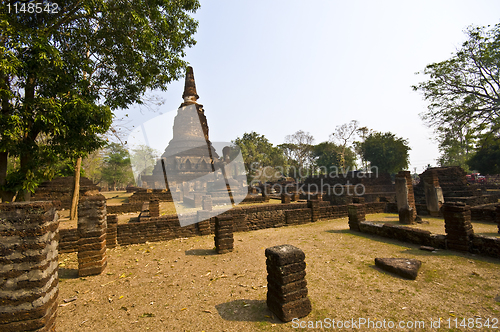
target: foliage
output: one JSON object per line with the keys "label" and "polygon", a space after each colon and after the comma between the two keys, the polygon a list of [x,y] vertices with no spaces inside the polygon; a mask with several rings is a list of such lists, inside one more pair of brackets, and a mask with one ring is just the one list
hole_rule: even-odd
{"label": "foliage", "polygon": [[[187,14],[197,11],[199,4],[196,0],[173,1],[149,0],[128,1],[106,0],[61,1],[58,15],[48,13],[20,14],[7,13],[6,1],[2,3],[0,14],[0,183],[1,189],[19,190],[33,190],[37,183],[51,175],[51,166],[57,158],[76,158],[99,148],[105,143],[100,136],[110,127],[113,110],[126,107],[132,103],[141,103],[146,89],[166,89],[167,84],[179,78],[186,64],[182,59],[185,48],[195,44],[193,37],[198,23]],[[21,157],[19,166],[7,176],[8,155]]]}
{"label": "foliage", "polygon": [[468,149],[468,145],[485,134],[494,134],[499,132],[500,124],[500,23],[492,27],[469,27],[466,31],[467,39],[462,46],[450,59],[429,65],[424,69],[423,74],[429,75],[429,79],[413,87],[417,91],[421,91],[429,103],[427,112],[421,114],[422,119],[430,126],[434,128],[441,144],[442,159],[446,164],[448,159],[455,159],[462,164],[467,158],[467,154],[460,153],[459,149]]}
{"label": "foliage", "polygon": [[82,161],[82,175],[90,179],[93,183],[98,184],[101,182],[102,178],[101,170],[103,165],[104,160],[104,153],[105,153],[104,149],[98,149],[88,154]]}
{"label": "foliage", "polygon": [[439,151],[442,153],[438,160],[438,165],[442,167],[449,166],[459,166],[468,173],[469,169],[467,162],[472,154],[474,149],[474,144],[476,140],[470,135],[470,128],[464,127],[461,131],[454,134],[441,134],[439,146]]}
{"label": "foliage", "polygon": [[[315,158],[315,165],[318,169],[320,173],[330,172],[333,167],[341,168],[341,154],[342,148],[334,143],[330,142],[323,142],[314,146],[313,150],[313,154]],[[345,152],[345,167],[349,167],[352,171],[356,166],[355,160],[356,158],[354,153],[351,148],[346,148]]]}
{"label": "foliage", "polygon": [[331,140],[337,142],[340,147],[339,154],[340,152],[340,166],[343,170],[347,166],[346,159],[346,150],[349,143],[353,140],[358,128],[359,124],[357,120],[352,120],[348,123],[336,127],[335,132],[331,134]]}
{"label": "foliage", "polygon": [[262,173],[262,169],[267,166],[275,167],[276,166],[282,166],[285,162],[282,150],[272,145],[264,135],[261,135],[255,132],[244,133],[242,137],[235,139],[232,143],[238,145],[241,151],[247,173],[247,178],[250,183],[257,173]]}
{"label": "foliage", "polygon": [[500,174],[500,138],[498,137],[486,136],[481,142],[481,149],[480,147],[474,155],[469,159],[468,164],[471,168],[478,171],[483,174]]}
{"label": "foliage", "polygon": [[106,155],[104,158],[103,166],[101,170],[102,178],[110,186],[112,190],[116,190],[116,187],[120,185],[125,186],[134,182],[131,166],[130,158],[127,150],[122,145],[115,143],[110,143],[106,150]]}
{"label": "foliage", "polygon": [[285,144],[281,145],[281,147],[285,153],[289,164],[294,165],[298,169],[307,169],[313,167],[313,163],[314,155],[313,157],[314,137],[310,133],[299,130],[293,134],[285,136]]}
{"label": "foliage", "polygon": [[372,132],[365,140],[359,144],[363,155],[363,158],[371,163],[371,167],[377,167],[379,172],[384,172],[395,173],[408,168],[409,160],[409,152],[410,148],[407,141],[402,138],[398,138],[393,134],[389,132],[385,133],[377,132]]}
{"label": "foliage", "polygon": [[132,150],[131,160],[133,168],[137,171],[137,174],[151,175],[155,165],[157,156],[159,153],[158,151],[146,145],[140,145]]}

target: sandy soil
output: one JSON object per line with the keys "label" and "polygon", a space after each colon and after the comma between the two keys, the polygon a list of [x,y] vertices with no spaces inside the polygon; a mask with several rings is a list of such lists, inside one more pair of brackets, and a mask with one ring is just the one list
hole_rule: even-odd
{"label": "sandy soil", "polygon": [[[291,244],[303,249],[306,255],[308,288],[313,310],[304,320],[315,321],[327,319],[358,321],[364,319],[374,321],[423,321],[426,327],[417,331],[448,331],[448,321],[454,331],[467,330],[459,325],[463,318],[486,321],[500,318],[500,260],[443,250],[432,252],[421,251],[414,245],[348,231],[347,218],[291,227],[277,228],[235,234],[235,251],[224,255],[215,255],[213,236],[207,236],[115,248],[108,251],[108,266],[100,276],[77,278],[76,253],[60,255],[60,290],[57,329],[62,331],[296,331],[297,324],[280,322],[266,307],[266,287],[265,248],[281,244]],[[420,259],[423,263],[417,281],[406,280],[379,270],[374,265],[375,257],[403,257]],[[441,329],[430,329],[430,321],[441,319]]]}

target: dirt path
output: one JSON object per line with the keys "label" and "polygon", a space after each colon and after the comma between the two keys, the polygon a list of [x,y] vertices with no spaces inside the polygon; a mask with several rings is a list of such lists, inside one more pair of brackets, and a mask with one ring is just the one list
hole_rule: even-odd
{"label": "dirt path", "polygon": [[[102,275],[84,278],[76,278],[76,254],[61,254],[59,307],[57,329],[63,331],[296,331],[292,322],[282,323],[274,317],[265,305],[266,289],[265,247],[288,243],[301,248],[306,254],[308,290],[314,311],[304,320],[318,321],[327,318],[338,320],[360,320],[425,321],[426,330],[439,331],[429,327],[430,320],[442,319],[442,327],[457,318],[459,324],[462,318],[498,319],[500,307],[500,260],[486,258],[444,250],[432,253],[422,251],[416,246],[381,238],[352,233],[347,228],[345,218],[292,227],[276,228],[235,234],[235,252],[217,256],[213,250],[213,236],[207,236],[115,248],[108,251],[108,266]],[[404,257],[421,259],[424,264],[416,281],[405,280],[383,272],[374,267],[374,257]]]}

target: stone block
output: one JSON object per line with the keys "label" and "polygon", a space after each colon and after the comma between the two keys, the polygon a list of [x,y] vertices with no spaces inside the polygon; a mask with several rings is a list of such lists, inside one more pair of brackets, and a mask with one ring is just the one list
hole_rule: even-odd
{"label": "stone block", "polygon": [[409,279],[415,280],[417,276],[422,263],[418,260],[414,259],[398,258],[375,258],[375,265],[380,268],[384,270],[398,275],[404,278]]}
{"label": "stone block", "polygon": [[298,300],[285,303],[280,302],[268,292],[267,299],[267,304],[269,309],[281,320],[285,322],[293,321],[293,318],[302,318],[308,315],[312,311],[312,307],[309,298],[305,297]]}
{"label": "stone block", "polygon": [[300,249],[291,245],[285,244],[286,245],[281,245],[268,248],[265,250],[265,254],[270,263],[274,265],[281,266],[296,263],[301,263],[305,258],[304,252]]}

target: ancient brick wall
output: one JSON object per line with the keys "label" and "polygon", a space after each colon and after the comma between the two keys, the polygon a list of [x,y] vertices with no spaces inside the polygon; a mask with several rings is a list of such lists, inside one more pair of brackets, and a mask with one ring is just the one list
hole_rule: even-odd
{"label": "ancient brick wall", "polygon": [[142,207],[143,202],[137,202],[135,203],[124,203],[120,205],[108,205],[106,209],[109,214],[120,214],[129,213],[140,212]]}
{"label": "ancient brick wall", "polygon": [[431,246],[437,248],[445,249],[445,236],[441,235],[433,234],[428,231],[418,229],[406,226],[386,224],[380,224],[367,221],[359,222],[359,227],[361,232],[380,236],[421,245]]}
{"label": "ancient brick wall", "polygon": [[128,202],[131,203],[137,203],[148,202],[154,199],[159,199],[157,200],[162,201],[173,202],[172,197],[169,191],[167,191],[164,189],[146,189],[148,190],[141,189],[143,190],[136,191],[133,195],[129,197]]}
{"label": "ancient brick wall", "polygon": [[[176,214],[154,218],[142,218],[140,222],[135,222],[116,225],[116,232],[117,244],[122,245],[168,240],[175,238],[214,234],[214,218],[200,223],[196,223],[186,227],[180,227]],[[233,231],[238,232],[290,225],[309,223],[312,219],[312,211],[305,203],[299,203],[251,206],[237,206],[221,215],[232,215],[233,221]],[[319,202],[318,213],[320,219],[331,219],[347,217],[347,206],[332,206],[327,202]],[[73,230],[61,230],[63,234],[60,245],[61,252],[70,252],[77,251],[78,234]],[[378,213],[384,211],[386,203],[369,203],[364,206],[369,213]],[[193,223],[200,219],[197,215],[192,215]]]}
{"label": "ancient brick wall", "polygon": [[386,206],[389,204],[385,202],[370,202],[365,204],[365,213],[368,214],[385,213],[386,211]]}
{"label": "ancient brick wall", "polygon": [[58,216],[51,202],[25,202],[21,203],[0,204],[0,251],[2,255],[0,259],[0,331],[55,331],[55,323],[57,307],[58,285]]}
{"label": "ancient brick wall", "polygon": [[338,205],[336,206],[327,206],[319,207],[319,219],[334,219],[346,217],[348,213],[347,212],[347,205]]}
{"label": "ancient brick wall", "polygon": [[[60,208],[69,209],[71,206],[74,182],[74,177],[59,177],[49,181],[43,182],[36,189],[31,201],[53,201],[55,200],[60,201]],[[84,177],[80,177],[80,196],[89,195],[94,195],[99,193],[100,188],[95,185],[92,181]]]}

